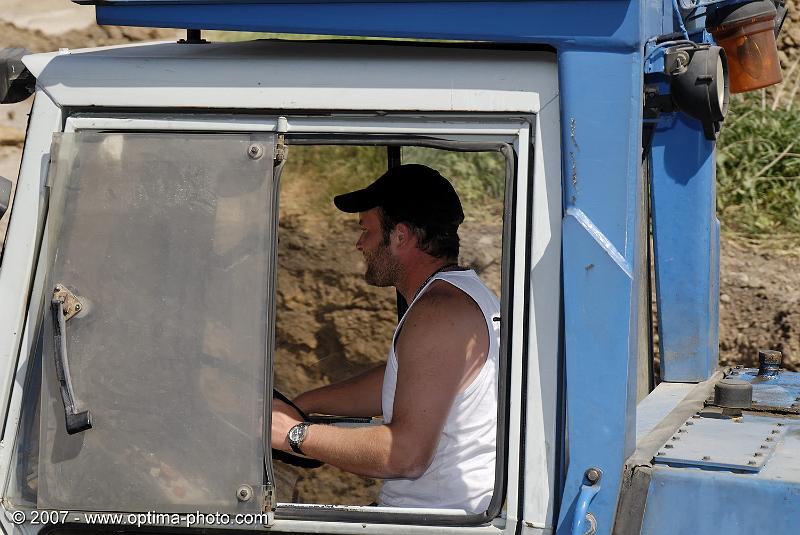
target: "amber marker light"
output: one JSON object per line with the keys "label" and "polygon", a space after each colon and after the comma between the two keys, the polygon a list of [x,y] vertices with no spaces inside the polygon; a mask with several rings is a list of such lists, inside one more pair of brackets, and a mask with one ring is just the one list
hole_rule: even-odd
{"label": "amber marker light", "polygon": [[753,2],[722,6],[707,16],[706,27],[716,41],[725,51],[728,63],[730,89],[731,93],[741,93],[769,86],[780,82],[782,78],[775,37],[777,9],[771,0],[758,0]]}

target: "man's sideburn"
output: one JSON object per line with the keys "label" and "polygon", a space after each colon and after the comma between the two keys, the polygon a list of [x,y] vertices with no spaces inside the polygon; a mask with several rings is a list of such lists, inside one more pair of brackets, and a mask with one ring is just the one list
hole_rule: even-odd
{"label": "man's sideburn", "polygon": [[[389,286],[394,286],[399,278],[400,272],[400,264],[389,249],[389,234],[382,232],[384,237],[381,241],[380,245],[373,251],[364,250],[364,262],[368,265],[364,275],[364,280],[369,284],[383,288]],[[381,230],[383,231],[384,222],[380,220]]]}
{"label": "man's sideburn", "polygon": [[384,240],[374,251],[364,251],[364,257],[366,265],[366,269],[364,277],[366,282],[371,285],[379,287],[386,287],[395,285],[400,273],[400,266],[398,261],[392,254],[389,248],[388,240]]}

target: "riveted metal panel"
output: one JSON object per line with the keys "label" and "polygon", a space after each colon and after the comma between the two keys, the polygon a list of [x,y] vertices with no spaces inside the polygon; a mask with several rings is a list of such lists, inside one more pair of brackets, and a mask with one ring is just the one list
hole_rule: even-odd
{"label": "riveted metal panel", "polygon": [[725,469],[752,472],[758,472],[774,453],[776,445],[782,440],[786,430],[784,423],[779,419],[746,414],[740,417],[723,417],[719,415],[708,417],[693,415],[673,434],[659,450],[654,459],[654,463],[714,469]]}

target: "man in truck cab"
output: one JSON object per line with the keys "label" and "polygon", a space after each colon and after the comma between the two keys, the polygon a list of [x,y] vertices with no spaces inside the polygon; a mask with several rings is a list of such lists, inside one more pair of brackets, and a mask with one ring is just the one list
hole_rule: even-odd
{"label": "man in truck cab", "polygon": [[272,448],[300,453],[363,476],[386,479],[377,503],[384,506],[450,508],[482,513],[488,506],[494,484],[496,445],[497,381],[499,350],[499,301],[472,270],[458,267],[459,241],[457,230],[464,218],[460,201],[451,183],[435,170],[422,165],[410,164],[392,168],[366,188],[337,196],[333,202],[341,211],[358,214],[361,233],[356,244],[366,263],[365,282],[380,287],[394,286],[410,305],[396,327],[386,363],[345,381],[306,392],[293,401],[305,413],[370,417],[383,414],[383,425],[348,428],[304,423],[292,407],[273,399]]}

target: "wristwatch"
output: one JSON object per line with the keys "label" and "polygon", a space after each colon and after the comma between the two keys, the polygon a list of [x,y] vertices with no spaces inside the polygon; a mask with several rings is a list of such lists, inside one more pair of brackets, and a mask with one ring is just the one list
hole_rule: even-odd
{"label": "wristwatch", "polygon": [[287,434],[287,438],[290,446],[294,452],[305,455],[304,454],[301,449],[301,445],[306,438],[308,433],[308,429],[311,424],[308,422],[302,422],[292,427]]}

